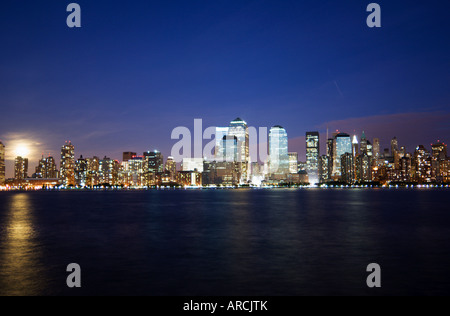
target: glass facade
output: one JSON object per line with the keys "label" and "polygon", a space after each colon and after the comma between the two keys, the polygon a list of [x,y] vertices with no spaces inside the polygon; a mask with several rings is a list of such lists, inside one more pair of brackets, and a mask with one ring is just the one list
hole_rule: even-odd
{"label": "glass facade", "polygon": [[333,175],[336,177],[341,177],[342,173],[341,168],[341,159],[343,155],[348,153],[352,155],[352,141],[350,135],[343,133],[341,133],[335,136],[335,143],[336,149],[335,147],[334,168]]}
{"label": "glass facade", "polygon": [[270,160],[269,169],[269,174],[289,174],[289,166],[288,143],[288,138],[286,130],[280,126],[275,126],[270,129],[269,135],[269,162]]}

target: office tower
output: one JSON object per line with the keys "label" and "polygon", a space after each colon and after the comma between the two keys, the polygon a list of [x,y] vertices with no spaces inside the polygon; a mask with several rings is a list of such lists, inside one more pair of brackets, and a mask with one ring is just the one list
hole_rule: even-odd
{"label": "office tower", "polygon": [[228,136],[234,136],[237,138],[238,158],[239,168],[240,166],[241,180],[240,178],[241,183],[245,183],[249,180],[248,169],[248,165],[250,160],[249,157],[249,133],[247,123],[241,119],[238,118],[231,122],[229,127]]}
{"label": "office tower", "polygon": [[391,154],[393,157],[397,153],[399,148],[398,141],[396,137],[394,137],[391,141]]}
{"label": "office tower", "polygon": [[134,157],[125,162],[122,163],[123,171],[124,174],[123,179],[123,185],[130,187],[139,187],[144,186],[144,157],[136,157],[134,154]]}
{"label": "office tower", "polygon": [[28,178],[28,160],[29,159],[18,156],[20,157],[16,157],[15,162],[15,179],[18,180],[23,180],[27,178]]}
{"label": "office tower", "polygon": [[1,141],[0,142],[0,186],[6,185],[5,184],[6,178],[5,159],[5,147]]}
{"label": "office tower", "polygon": [[341,181],[346,182],[344,183],[350,184],[354,183],[355,175],[355,169],[354,162],[355,160],[352,153],[347,152],[342,155],[341,156]]}
{"label": "office tower", "polygon": [[431,181],[431,155],[422,144],[416,148],[414,155],[414,163],[413,161],[415,172],[414,179],[420,183],[426,183]]}
{"label": "office tower", "polygon": [[296,152],[290,152],[292,153],[288,153],[289,159],[289,173],[293,174],[297,174],[298,172],[298,153]]}
{"label": "office tower", "polygon": [[182,171],[195,171],[201,173],[203,172],[204,165],[204,161],[203,158],[183,158],[182,163]]}
{"label": "office tower", "polygon": [[368,141],[366,137],[365,131],[363,131],[362,134],[360,146],[360,149],[361,153],[369,151],[368,150]]}
{"label": "office tower", "polygon": [[319,182],[322,183],[326,183],[330,181],[331,179],[331,175],[329,165],[329,156],[325,155],[322,155],[319,159]]}
{"label": "office tower", "polygon": [[310,183],[314,184],[319,182],[319,163],[320,149],[320,145],[319,141],[320,137],[318,132],[306,132],[306,146],[307,170],[309,178]]}
{"label": "office tower", "polygon": [[271,128],[269,134],[269,173],[279,175],[287,175],[289,172],[289,166],[288,143],[288,138],[286,130],[282,127],[278,125]]}
{"label": "office tower", "polygon": [[362,182],[368,182],[372,181],[372,163],[371,158],[368,154],[366,150],[356,157],[356,177],[357,181]]}
{"label": "office tower", "polygon": [[373,146],[370,141],[366,140],[366,150],[365,150],[367,153],[369,157],[373,158]]}
{"label": "office tower", "polygon": [[223,138],[228,135],[229,131],[229,127],[216,127],[215,142],[216,140],[215,151],[215,157],[216,161],[222,161],[223,157],[223,151],[222,146],[223,142]]}
{"label": "office tower", "polygon": [[163,156],[161,152],[160,152],[156,150],[152,152],[145,152],[144,155],[145,164],[144,168],[146,172],[159,173],[165,172],[164,171]]}
{"label": "office tower", "polygon": [[100,183],[99,172],[100,166],[100,162],[99,158],[94,156],[95,157],[86,159],[87,161],[87,168],[88,168],[86,185],[90,187],[98,186]]}
{"label": "office tower", "polygon": [[100,185],[106,185],[113,186],[117,185],[119,172],[119,162],[115,160],[109,158],[105,156],[99,163],[99,171]]}
{"label": "office tower", "polygon": [[81,155],[79,159],[76,161],[75,166],[75,179],[76,185],[80,187],[84,187],[87,185],[88,171],[88,163],[86,159],[84,159],[82,155]]}
{"label": "office tower", "polygon": [[219,162],[227,162],[238,163],[239,161],[239,142],[237,136],[233,136],[225,135],[222,140],[220,158]]}
{"label": "office tower", "polygon": [[412,177],[411,178],[412,172],[412,161],[410,157],[406,157],[405,155],[400,161],[400,181],[405,182],[410,182]]}
{"label": "office tower", "polygon": [[137,156],[137,153],[133,152],[124,152],[123,155],[123,162],[126,162],[132,159]]}
{"label": "office tower", "polygon": [[335,156],[334,161],[334,165],[333,176],[337,178],[340,178],[342,174],[341,163],[341,159],[344,154],[348,153],[352,155],[352,141],[350,135],[343,133],[339,133],[339,134],[335,136],[335,150],[334,154]]}
{"label": "office tower", "polygon": [[74,152],[75,150],[73,145],[70,141],[66,142],[64,146],[62,146],[61,151],[60,174],[60,176],[65,186],[75,186],[75,156]]}
{"label": "office tower", "polygon": [[352,153],[354,157],[358,156],[359,152],[359,145],[358,140],[356,135],[354,135],[352,143]]}
{"label": "office tower", "polygon": [[380,153],[381,155],[380,146],[380,140],[378,138],[374,138],[373,151],[373,155],[374,159],[378,162],[378,159],[381,158]]}
{"label": "office tower", "polygon": [[175,161],[173,157],[168,157],[168,158],[165,165],[165,171],[169,173],[170,173],[171,179],[173,181],[177,180],[176,179],[177,170],[177,166]]}
{"label": "office tower", "polygon": [[56,163],[53,157],[50,156],[46,158],[42,157],[42,158],[38,163],[34,177],[38,178],[49,179],[54,179],[58,178],[58,171],[56,165]]}
{"label": "office tower", "polygon": [[436,142],[438,143],[432,145],[432,155],[435,160],[439,161],[446,160],[447,158],[447,145],[443,143],[439,142]]}
{"label": "office tower", "polygon": [[335,144],[335,140],[334,138],[332,139],[328,139],[327,142],[327,153],[328,161],[329,175],[331,178],[333,171],[334,167],[334,156]]}

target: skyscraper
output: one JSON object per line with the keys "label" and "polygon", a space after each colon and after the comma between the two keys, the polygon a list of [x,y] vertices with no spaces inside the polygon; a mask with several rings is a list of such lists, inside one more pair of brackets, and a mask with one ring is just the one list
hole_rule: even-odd
{"label": "skyscraper", "polygon": [[223,151],[222,147],[223,141],[223,137],[228,135],[229,129],[229,127],[216,127],[215,142],[216,140],[215,151],[215,159],[218,161],[222,161],[223,157]]}
{"label": "skyscraper", "polygon": [[380,142],[379,138],[374,138],[373,151],[373,155],[374,159],[378,164],[378,159],[381,158],[380,143]]}
{"label": "skyscraper", "polygon": [[28,158],[24,158],[19,156],[20,157],[16,157],[15,162],[15,179],[18,180],[23,180],[27,178],[28,178]]}
{"label": "skyscraper", "polygon": [[249,155],[249,133],[247,123],[241,119],[238,118],[231,122],[229,127],[228,136],[234,136],[237,138],[238,160],[239,165],[240,163],[241,179],[241,183],[246,183],[249,179],[248,171]]}
{"label": "skyscraper", "polygon": [[0,142],[0,186],[5,185],[6,178],[5,165],[5,147],[1,141]]}
{"label": "skyscraper", "polygon": [[320,144],[319,140],[320,140],[319,132],[306,132],[306,156],[307,170],[309,178],[310,183],[314,184],[319,182],[319,164],[320,148]]}
{"label": "skyscraper", "polygon": [[333,176],[340,179],[342,170],[341,169],[341,159],[343,155],[347,153],[352,154],[352,141],[350,135],[343,133],[341,133],[335,136],[335,151]]}
{"label": "skyscraper", "polygon": [[298,153],[296,152],[290,152],[292,153],[288,153],[289,157],[289,173],[293,174],[297,174],[298,172]]}
{"label": "skyscraper", "polygon": [[394,137],[391,141],[391,154],[394,158],[399,149],[398,141],[396,137]]}
{"label": "skyscraper", "polygon": [[58,169],[57,171],[56,163],[53,157],[50,156],[46,158],[42,157],[42,159],[38,162],[38,166],[36,167],[36,171],[34,176],[37,178],[49,179],[53,179],[58,178]]}
{"label": "skyscraper", "polygon": [[177,176],[177,166],[175,161],[173,157],[168,157],[168,158],[165,165],[165,171],[170,173],[171,179],[173,181],[175,181]]}
{"label": "skyscraper", "polygon": [[359,145],[358,140],[356,135],[354,135],[352,143],[352,152],[354,157],[358,156],[359,152]]}
{"label": "skyscraper", "polygon": [[286,130],[281,126],[278,125],[271,128],[269,134],[269,173],[279,175],[287,175],[289,172],[289,167],[288,144],[288,138]]}
{"label": "skyscraper", "polygon": [[87,185],[88,171],[88,164],[87,160],[82,157],[84,156],[80,156],[80,158],[76,161],[75,168],[75,179],[77,186],[85,187]]}
{"label": "skyscraper", "polygon": [[73,145],[70,141],[66,142],[64,146],[62,146],[61,151],[60,174],[60,176],[65,186],[75,186],[75,150]]}
{"label": "skyscraper", "polygon": [[163,156],[161,152],[157,150],[156,150],[152,152],[146,152],[142,155],[144,155],[145,164],[144,169],[146,169],[146,172],[159,173],[164,172]]}

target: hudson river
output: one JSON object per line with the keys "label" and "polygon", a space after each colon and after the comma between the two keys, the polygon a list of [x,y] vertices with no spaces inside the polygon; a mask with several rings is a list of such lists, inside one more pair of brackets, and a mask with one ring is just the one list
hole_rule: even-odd
{"label": "hudson river", "polygon": [[[276,189],[267,190],[142,191],[136,192],[0,192],[0,295],[217,295],[450,295],[450,191],[445,189]],[[66,285],[66,266],[77,262],[81,267],[82,289],[69,289]],[[382,268],[382,289],[368,289],[366,266],[377,262]]]}

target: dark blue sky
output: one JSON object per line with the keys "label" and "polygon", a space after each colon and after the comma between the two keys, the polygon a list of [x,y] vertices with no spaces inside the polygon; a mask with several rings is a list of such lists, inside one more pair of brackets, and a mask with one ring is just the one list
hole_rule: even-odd
{"label": "dark blue sky", "polygon": [[142,151],[159,148],[167,155],[175,142],[170,139],[171,130],[179,125],[193,128],[193,118],[203,118],[205,126],[222,126],[239,116],[253,126],[283,125],[292,139],[290,151],[304,152],[302,138],[308,130],[338,129],[351,133],[366,130],[369,138],[380,137],[385,145],[394,136],[411,151],[420,143],[427,145],[438,139],[449,141],[450,97],[450,4],[442,1],[378,1],[382,9],[382,29],[369,29],[366,24],[366,7],[371,1],[204,0],[166,1],[78,1],[82,10],[82,29],[69,29],[66,25],[66,7],[71,1],[30,1],[4,0],[0,13],[0,33],[2,43],[0,53],[0,138],[7,145],[8,157],[14,156],[13,149],[21,142],[30,147],[32,160],[44,152],[58,156],[60,146],[69,139],[75,143],[76,154],[104,156],[120,159],[122,151]]}

